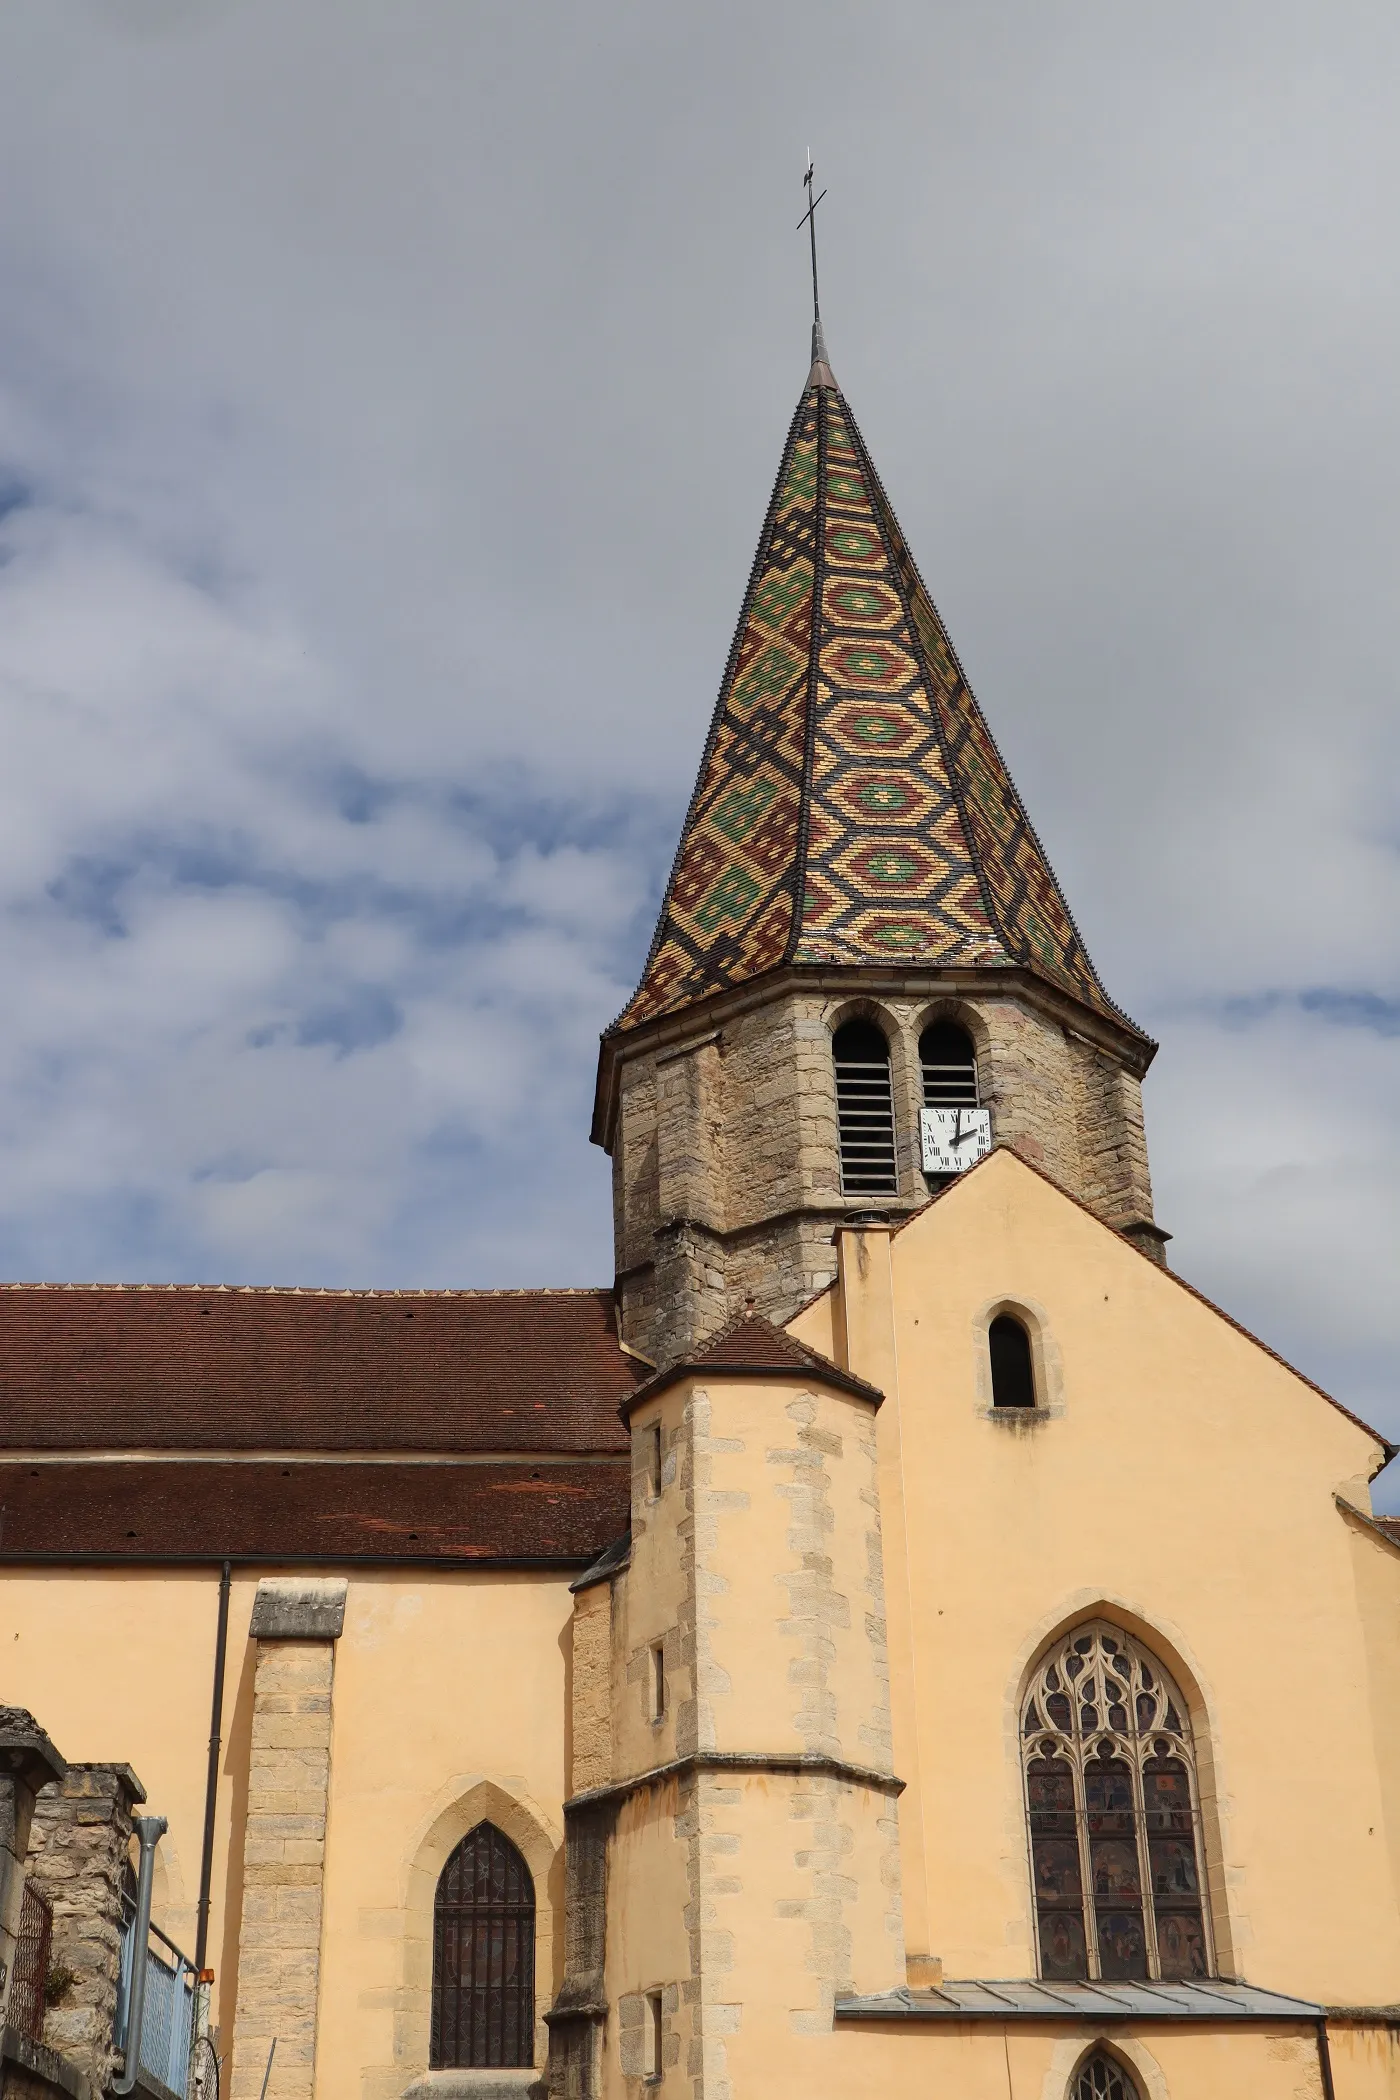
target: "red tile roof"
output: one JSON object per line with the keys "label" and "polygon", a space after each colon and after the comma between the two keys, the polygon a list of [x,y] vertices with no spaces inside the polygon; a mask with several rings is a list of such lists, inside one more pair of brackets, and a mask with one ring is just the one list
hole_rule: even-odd
{"label": "red tile roof", "polygon": [[630,1468],[626,1456],[593,1462],[437,1464],[231,1461],[44,1461],[36,1465],[0,1465],[0,1560],[216,1561],[383,1560],[589,1564],[629,1521]]}
{"label": "red tile roof", "polygon": [[213,1288],[61,1287],[18,1285],[0,1289],[0,1448],[62,1450],[120,1449],[519,1452],[616,1452],[626,1448],[616,1409],[646,1373],[619,1345],[609,1291],[334,1293]]}
{"label": "red tile roof", "polygon": [[711,1374],[740,1375],[767,1370],[786,1374],[799,1373],[852,1392],[878,1405],[884,1399],[880,1389],[846,1370],[760,1316],[748,1314],[721,1332],[693,1355],[664,1369],[639,1386],[621,1402],[624,1414],[636,1403],[669,1387],[683,1377],[702,1370]]}

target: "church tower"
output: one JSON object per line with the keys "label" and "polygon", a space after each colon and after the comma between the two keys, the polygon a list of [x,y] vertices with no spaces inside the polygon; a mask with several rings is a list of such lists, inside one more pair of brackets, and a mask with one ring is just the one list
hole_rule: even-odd
{"label": "church tower", "polygon": [[845,1220],[874,1212],[895,1223],[923,1206],[990,1142],[1011,1146],[1158,1260],[1167,1236],[1154,1224],[1139,1084],[1156,1047],[1108,996],[912,557],[816,327],[811,369],[789,431],[655,935],[635,995],[602,1040],[592,1136],[612,1156],[617,1287],[625,1341],[662,1366],[684,1356],[749,1309],[781,1323],[835,1275],[834,1231]]}

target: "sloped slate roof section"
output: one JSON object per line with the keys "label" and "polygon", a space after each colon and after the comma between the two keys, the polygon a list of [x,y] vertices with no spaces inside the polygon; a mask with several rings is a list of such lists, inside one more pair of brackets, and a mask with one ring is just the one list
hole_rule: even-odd
{"label": "sloped slate roof section", "polygon": [[694,1355],[663,1370],[636,1388],[623,1404],[624,1415],[635,1404],[698,1372],[738,1376],[766,1371],[805,1374],[822,1383],[850,1391],[878,1406],[884,1397],[880,1389],[849,1372],[758,1315],[745,1316],[720,1333]]}
{"label": "sloped slate roof section", "polygon": [[838,1998],[834,2007],[837,2020],[1066,2020],[1090,2023],[1151,2020],[1310,2021],[1322,2016],[1324,2007],[1239,1982],[1086,1983],[999,1981],[946,1981],[933,1989],[899,1989],[879,1996]]}
{"label": "sloped slate roof section", "polygon": [[0,1288],[0,1438],[7,1449],[163,1449],[608,1452],[622,1448],[616,1408],[645,1372],[619,1346],[610,1291],[355,1293],[133,1287],[16,1286]]}
{"label": "sloped slate roof section", "polygon": [[1139,1035],[1100,984],[1056,879],[914,562],[848,406],[834,385],[810,379],[793,420],[653,943],[636,994],[610,1033],[630,1028],[787,963],[1027,969]]}
{"label": "sloped slate roof section", "polygon": [[587,1564],[628,1525],[631,1469],[625,1458],[531,1466],[528,1462],[444,1464],[226,1461],[185,1460],[45,1463],[0,1466],[0,1501],[5,1511],[0,1563],[97,1559],[120,1561],[344,1562],[371,1559],[440,1563]]}

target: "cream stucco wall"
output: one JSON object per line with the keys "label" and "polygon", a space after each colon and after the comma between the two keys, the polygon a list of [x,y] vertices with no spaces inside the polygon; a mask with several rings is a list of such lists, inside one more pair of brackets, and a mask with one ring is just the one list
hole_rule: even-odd
{"label": "cream stucco wall", "polygon": [[[844,1308],[832,1292],[794,1321],[792,1330],[886,1387],[879,1427],[898,1771],[911,1782],[902,1807],[907,1908],[926,1892],[930,1948],[951,1976],[1034,1976],[1033,1926],[1016,1731],[1019,1693],[1028,1667],[1058,1629],[1096,1613],[1117,1619],[1158,1651],[1188,1693],[1212,1791],[1216,1936],[1225,1972],[1324,2003],[1380,2004],[1400,1999],[1400,1934],[1391,1830],[1400,1560],[1379,1544],[1360,1546],[1333,1500],[1336,1489],[1363,1503],[1380,1446],[1310,1386],[1007,1151],[1000,1151],[897,1234],[866,1235],[861,1260],[843,1259]],[[985,1329],[1006,1304],[1027,1312],[1051,1406],[1033,1418],[996,1418],[990,1408]],[[1389,1730],[1383,1775],[1376,1727]]]}
{"label": "cream stucco wall", "polygon": [[[536,1998],[541,2016],[556,1989],[562,1964],[562,1805],[566,1790],[566,1690],[571,1602],[565,1575],[353,1569],[335,1662],[315,2093],[388,2100],[427,2066],[432,1888],[449,1851],[475,1822],[488,1815],[521,1847],[535,1876],[538,1911]],[[69,1758],[129,1762],[147,1789],[150,1809],[171,1823],[159,1853],[156,1918],[188,1952],[194,1947],[218,1585],[218,1571],[9,1570],[0,1578],[0,1633],[6,1702],[29,1706]],[[214,2016],[227,2039],[233,2031],[253,1682],[258,1645],[247,1638],[257,1574],[236,1574],[232,1588],[209,1958],[217,1973]],[[539,2024],[536,2057],[542,2065],[546,2038]]]}
{"label": "cream stucco wall", "polygon": [[[159,1849],[154,1915],[177,1942],[194,1953],[220,1570],[9,1567],[0,1576],[0,1636],[4,1701],[32,1710],[67,1759],[129,1763],[147,1791],[147,1813],[167,1816],[170,1828]],[[246,1636],[257,1579],[238,1575],[231,1587],[221,1773],[217,1817],[209,1958],[227,1987],[237,1944],[236,1922],[229,1942],[223,1933],[233,1855],[233,1900],[241,1884],[241,1799],[246,1787],[253,1651]]]}
{"label": "cream stucco wall", "polygon": [[316,2083],[318,2100],[354,2093],[364,2100],[388,2100],[428,2065],[432,1891],[451,1848],[485,1814],[521,1848],[534,1874],[538,1909],[536,1999],[541,2015],[557,1985],[563,1951],[552,1921],[562,1911],[565,1675],[570,1599],[564,1579],[530,1575],[406,1576],[400,1571],[356,1571],[337,1650]]}

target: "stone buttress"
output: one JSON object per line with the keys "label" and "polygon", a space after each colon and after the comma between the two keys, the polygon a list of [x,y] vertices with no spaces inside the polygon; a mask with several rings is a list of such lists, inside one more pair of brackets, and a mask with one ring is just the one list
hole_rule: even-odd
{"label": "stone buttress", "polygon": [[752,1319],[641,1389],[628,1406],[634,1454],[631,1538],[576,1584],[572,1661],[572,1796],[567,1809],[568,1930],[565,1983],[553,2009],[550,2090],[556,2100],[639,2094],[647,2076],[679,2074],[697,2100],[772,2088],[772,2064],[789,2064],[792,2093],[811,2089],[814,2038],[829,2034],[835,1997],[852,1989],[892,1989],[905,1975],[875,1448],[877,1390]]}

